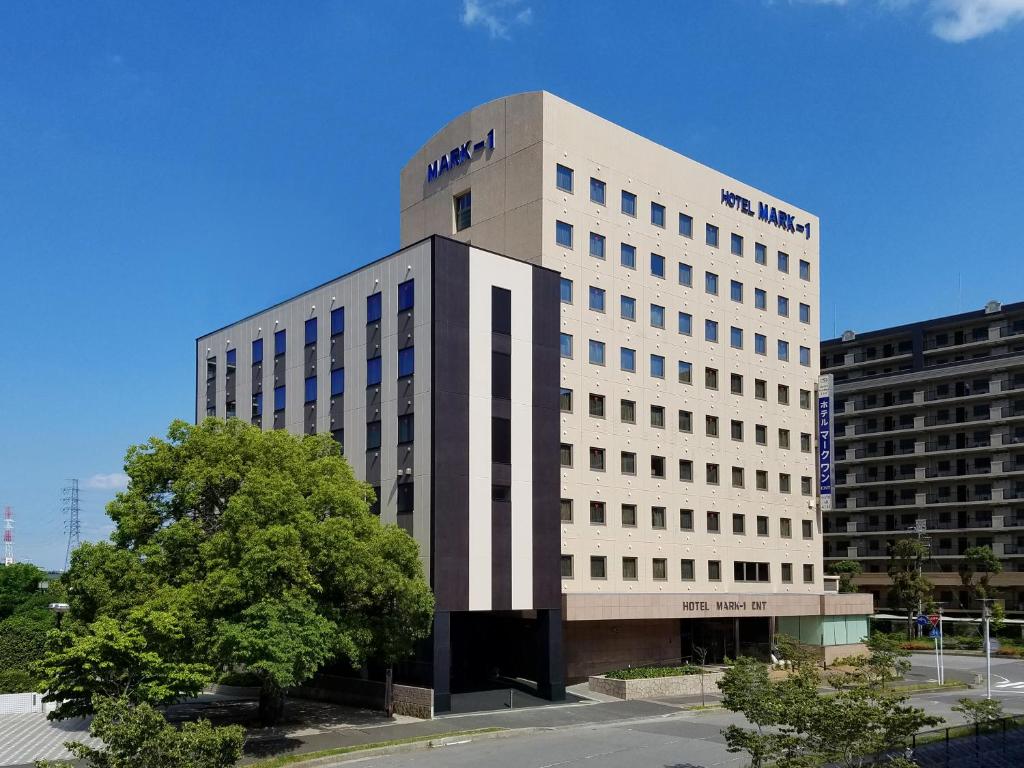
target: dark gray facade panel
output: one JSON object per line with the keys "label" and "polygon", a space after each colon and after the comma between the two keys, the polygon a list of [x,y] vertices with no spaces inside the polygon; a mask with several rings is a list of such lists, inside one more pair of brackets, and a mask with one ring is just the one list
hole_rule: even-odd
{"label": "dark gray facade panel", "polygon": [[492,541],[491,548],[492,610],[510,610],[512,606],[512,540],[511,523],[512,507],[511,503],[502,501],[492,501],[491,529]]}
{"label": "dark gray facade panel", "polygon": [[433,241],[432,290],[433,309],[432,371],[433,408],[431,412],[432,506],[432,582],[438,612],[468,610],[469,598],[469,245],[434,237]]}

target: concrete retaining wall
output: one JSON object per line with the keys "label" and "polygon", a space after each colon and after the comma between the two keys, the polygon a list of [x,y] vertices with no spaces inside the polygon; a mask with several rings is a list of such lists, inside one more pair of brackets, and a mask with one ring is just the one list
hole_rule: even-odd
{"label": "concrete retaining wall", "polygon": [[[589,681],[589,690],[623,699],[641,699],[683,695],[699,695],[701,691],[701,674],[622,680],[599,676],[590,676]],[[725,673],[720,671],[706,673],[703,677],[704,689],[706,693],[718,693],[717,682]]]}
{"label": "concrete retaining wall", "polygon": [[[385,688],[384,682],[324,675],[320,675],[303,685],[290,689],[287,694],[296,697],[375,709],[384,710]],[[433,689],[394,684],[395,713],[425,719],[433,718]]]}

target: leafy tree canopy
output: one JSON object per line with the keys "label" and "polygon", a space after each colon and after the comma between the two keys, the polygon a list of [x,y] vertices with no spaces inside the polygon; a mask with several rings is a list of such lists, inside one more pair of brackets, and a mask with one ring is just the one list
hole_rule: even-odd
{"label": "leafy tree canopy", "polygon": [[14,613],[18,607],[38,593],[40,583],[46,580],[46,573],[36,566],[28,563],[17,563],[0,568],[0,619],[4,619]]}
{"label": "leafy tree canopy", "polygon": [[985,599],[991,597],[994,592],[990,584],[991,576],[998,574],[1002,571],[1003,567],[1002,563],[989,546],[974,546],[966,550],[958,566],[958,570],[963,586],[969,588],[978,599]]}
{"label": "leafy tree canopy", "polygon": [[864,572],[861,564],[854,560],[844,560],[828,565],[828,573],[840,576],[839,587],[840,593],[857,593],[859,590],[854,582],[854,578]]}

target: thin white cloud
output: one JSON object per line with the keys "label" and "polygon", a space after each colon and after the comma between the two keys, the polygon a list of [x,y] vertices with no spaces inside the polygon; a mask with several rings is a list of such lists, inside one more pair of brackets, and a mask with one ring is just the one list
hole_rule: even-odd
{"label": "thin white cloud", "polygon": [[95,474],[84,481],[84,487],[93,490],[124,490],[127,486],[130,478],[122,472],[116,472],[108,474]]}
{"label": "thin white cloud", "polygon": [[884,12],[921,14],[922,20],[930,24],[931,33],[948,42],[961,43],[980,38],[1024,20],[1024,0],[864,0],[859,3],[854,0],[790,0],[790,4],[815,5],[826,5],[852,8],[858,5],[868,5],[871,1]]}
{"label": "thin white cloud", "polygon": [[460,22],[467,28],[479,27],[485,30],[492,39],[508,39],[513,26],[525,26],[531,23],[533,18],[533,11],[531,6],[522,7],[522,0],[463,0],[463,10]]}

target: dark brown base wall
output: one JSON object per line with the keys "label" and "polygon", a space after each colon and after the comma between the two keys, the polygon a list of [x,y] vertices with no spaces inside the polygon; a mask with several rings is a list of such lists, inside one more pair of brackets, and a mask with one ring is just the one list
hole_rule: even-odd
{"label": "dark brown base wall", "polygon": [[564,647],[567,683],[583,682],[591,675],[601,674],[627,666],[637,666],[647,664],[678,664],[680,659],[680,623],[678,619],[665,620],[595,621],[571,621],[564,624]]}

